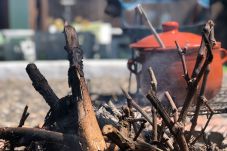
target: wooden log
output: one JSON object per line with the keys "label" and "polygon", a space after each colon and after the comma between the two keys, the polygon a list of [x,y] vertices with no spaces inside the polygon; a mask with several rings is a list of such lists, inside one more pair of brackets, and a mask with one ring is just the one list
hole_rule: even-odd
{"label": "wooden log", "polygon": [[50,131],[42,129],[34,128],[25,128],[19,127],[15,128],[11,127],[3,127],[5,128],[0,128],[0,139],[8,140],[14,142],[15,147],[18,146],[28,145],[33,141],[40,141],[53,142],[57,144],[62,144],[67,145],[75,149],[76,149],[74,145],[80,141],[80,138],[75,135],[67,135],[62,133]]}
{"label": "wooden log", "polygon": [[83,53],[79,46],[78,38],[75,30],[72,26],[68,25],[64,27],[64,32],[66,43],[65,49],[68,54],[68,59],[70,63],[69,72],[69,84],[72,89],[73,101],[74,99],[77,103],[76,107],[78,118],[76,122],[77,122],[79,129],[78,128],[78,133],[79,137],[83,138],[82,146],[83,150],[95,151],[100,150],[105,150],[106,146],[105,142],[98,124],[93,108],[85,80],[83,72],[83,62],[82,64]]}

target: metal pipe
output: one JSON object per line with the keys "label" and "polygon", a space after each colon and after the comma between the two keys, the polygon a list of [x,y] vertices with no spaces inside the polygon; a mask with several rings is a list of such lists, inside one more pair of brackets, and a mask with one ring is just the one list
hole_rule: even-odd
{"label": "metal pipe", "polygon": [[165,46],[163,42],[160,38],[158,34],[149,20],[145,12],[140,4],[137,6],[137,8],[138,10],[143,17],[144,17],[148,24],[150,29],[154,35],[155,38],[159,44],[161,48],[165,48]]}

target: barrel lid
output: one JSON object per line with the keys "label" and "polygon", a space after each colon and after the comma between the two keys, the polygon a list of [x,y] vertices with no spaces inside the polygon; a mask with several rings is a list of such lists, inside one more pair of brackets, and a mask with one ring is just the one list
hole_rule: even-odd
{"label": "barrel lid", "polygon": [[180,32],[179,30],[179,26],[178,22],[170,21],[172,22],[166,22],[162,24],[163,32],[158,34],[161,40],[162,40],[166,48],[161,48],[160,46],[153,35],[146,36],[146,37],[134,43],[130,44],[130,47],[133,48],[142,49],[145,51],[154,50],[155,47],[155,50],[164,50],[162,51],[169,50],[177,48],[176,47],[175,41],[177,41],[180,47],[184,48],[185,47],[191,48],[198,47],[200,46],[201,40],[201,36],[193,33],[185,32]]}

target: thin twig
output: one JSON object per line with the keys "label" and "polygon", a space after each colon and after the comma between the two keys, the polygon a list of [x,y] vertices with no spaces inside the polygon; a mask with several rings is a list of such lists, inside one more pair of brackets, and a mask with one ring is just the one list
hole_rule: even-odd
{"label": "thin twig", "polygon": [[204,57],[204,52],[205,54],[204,50],[206,49],[204,41],[202,39],[200,46],[196,60],[196,62],[193,70],[192,73],[191,77],[193,78],[197,76],[200,70]]}
{"label": "thin twig", "polygon": [[157,141],[158,139],[158,130],[157,117],[157,113],[155,108],[153,106],[152,108],[152,112],[153,126],[152,124],[153,128],[153,141]]}
{"label": "thin twig", "polygon": [[152,82],[150,82],[152,89],[156,94],[157,90],[157,80],[153,70],[152,67],[149,67],[148,70],[150,77],[150,81]]}
{"label": "thin twig", "polygon": [[135,136],[133,140],[136,141],[140,134],[146,127],[145,125],[146,121],[144,122],[142,122],[139,129],[137,133],[135,133]]}
{"label": "thin twig", "polygon": [[29,115],[28,111],[27,113],[28,108],[27,104],[24,109],[23,113],[20,120],[18,127],[22,127],[24,124]]}
{"label": "thin twig", "polygon": [[178,121],[175,125],[174,123],[169,116],[167,112],[156,96],[151,92],[147,94],[147,98],[152,104],[156,109],[159,114],[162,118],[166,125],[170,131],[171,133],[177,141],[177,142],[179,146],[182,151],[189,151],[188,145],[184,136],[182,127]]}
{"label": "thin twig", "polygon": [[186,49],[185,51],[182,50],[177,41],[175,41],[176,46],[178,51],[179,56],[180,56],[183,67],[184,75],[184,77],[187,83],[189,83],[190,79],[187,68],[186,63],[185,57],[185,53]]}
{"label": "thin twig", "polygon": [[177,122],[178,118],[178,114],[179,116],[178,111],[178,110],[171,96],[167,90],[165,93],[165,96],[169,102],[171,106],[173,112],[174,118],[174,122]]}
{"label": "thin twig", "polygon": [[[128,99],[127,97],[127,103],[129,110],[129,115],[130,113],[129,117],[130,116],[133,118],[135,118],[134,112],[132,110],[132,103],[131,99]],[[138,130],[135,122],[133,122],[132,125],[135,133],[138,133]],[[131,124],[131,123],[130,122],[130,124]],[[131,127],[131,126],[130,125],[130,127]]]}
{"label": "thin twig", "polygon": [[196,127],[199,114],[200,108],[204,101],[203,100],[207,81],[210,70],[210,66],[208,65],[206,70],[204,74],[201,88],[199,96],[197,101],[195,113],[193,118],[192,119],[192,125],[191,125],[189,138],[190,140],[190,136],[191,138],[193,132],[194,132],[195,127]]}
{"label": "thin twig", "polygon": [[213,116],[213,115],[212,111],[204,127],[200,132],[200,134],[192,141],[194,142],[189,143],[192,145],[196,143],[196,142],[202,135],[205,131],[210,121]]}
{"label": "thin twig", "polygon": [[[157,141],[158,134],[157,130],[158,132],[157,119],[157,113],[155,108],[153,107],[151,108],[152,112],[153,126],[152,124],[153,128],[153,141]],[[149,67],[148,70],[150,77],[151,91],[152,89],[153,93],[157,93],[157,80],[156,78],[153,70],[152,67]]]}
{"label": "thin twig", "polygon": [[146,120],[152,125],[153,125],[152,119],[150,117],[142,108],[138,105],[126,91],[122,88],[121,88],[123,93],[127,99],[131,100],[131,103],[134,108],[139,112],[142,114],[140,115],[143,115]]}

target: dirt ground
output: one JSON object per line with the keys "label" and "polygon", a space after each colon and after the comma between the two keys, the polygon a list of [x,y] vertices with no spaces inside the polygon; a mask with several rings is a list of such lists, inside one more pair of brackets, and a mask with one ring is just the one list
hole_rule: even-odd
{"label": "dirt ground", "polygon": [[[0,126],[15,126],[18,124],[25,105],[29,105],[28,111],[30,114],[25,124],[25,126],[35,126],[42,123],[44,118],[46,114],[49,109],[48,105],[45,103],[44,99],[40,96],[38,92],[36,92],[32,85],[32,84],[28,79],[27,81],[23,80],[9,80],[5,81],[0,81],[1,85],[0,86],[0,108],[1,106],[0,114]],[[56,80],[54,81],[49,81],[49,83],[52,87],[58,96],[58,97],[62,97],[68,93],[69,91],[68,84],[67,86],[67,81],[61,80]]]}
{"label": "dirt ground", "polygon": [[[30,115],[26,121],[25,126],[29,126],[29,127],[38,125],[43,123],[44,118],[49,108],[42,97],[35,90],[32,85],[31,81],[27,77],[27,80],[0,80],[0,127],[7,126],[17,126],[18,124],[25,105],[29,106],[28,112],[30,112]],[[112,91],[116,93],[120,93],[120,89],[119,86],[122,85],[127,88],[128,83],[127,79],[122,79],[122,81],[115,82],[116,84],[107,81],[115,81],[115,79],[106,79],[104,78],[100,80],[91,80],[94,81],[89,83],[91,92],[96,90],[97,93],[108,93]],[[70,93],[70,89],[68,88],[68,84],[66,79],[64,80],[48,80],[50,85],[58,96],[60,98]],[[226,108],[227,106],[227,74],[225,74],[222,89],[218,95],[215,100],[219,102],[226,102]],[[134,86],[135,88],[135,83]]]}
{"label": "dirt ground", "polygon": [[[18,124],[25,105],[28,105],[28,111],[30,114],[26,121],[25,126],[35,126],[43,123],[44,118],[49,109],[49,107],[45,102],[41,95],[33,88],[31,81],[27,77],[27,80],[0,80],[0,127],[7,126],[15,126]],[[111,91],[113,94],[117,94],[121,93],[120,85],[124,87],[128,87],[128,80],[123,78],[122,80],[110,79],[102,78],[104,79],[94,79],[88,83],[90,92],[94,92],[98,94],[106,94],[111,95]],[[58,80],[48,80],[50,85],[59,98],[60,98],[70,93],[70,89],[68,86],[67,80]]]}

